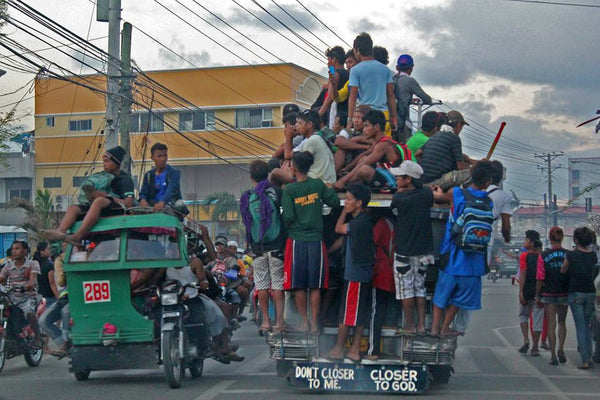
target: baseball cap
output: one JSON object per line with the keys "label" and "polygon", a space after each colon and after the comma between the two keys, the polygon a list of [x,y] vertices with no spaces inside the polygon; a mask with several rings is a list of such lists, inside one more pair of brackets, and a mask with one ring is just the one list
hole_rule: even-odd
{"label": "baseball cap", "polygon": [[404,54],[400,56],[397,61],[397,66],[406,66],[411,67],[409,66],[414,66],[414,62],[413,58],[409,55],[408,54]]}
{"label": "baseball cap", "polygon": [[222,237],[218,237],[215,241],[215,245],[217,244],[221,244],[226,246],[227,245],[227,241],[226,239]]}
{"label": "baseball cap", "polygon": [[448,112],[447,117],[449,123],[452,124],[452,123],[461,122],[466,125],[470,125],[468,124],[460,112],[456,111],[452,111]]}
{"label": "baseball cap", "polygon": [[406,175],[416,179],[420,179],[423,173],[422,167],[418,164],[410,160],[406,160],[401,163],[399,167],[389,169],[389,172],[395,176],[401,176]]}
{"label": "baseball cap", "polygon": [[228,244],[227,245],[228,247],[233,246],[237,248],[239,247],[237,242],[235,241],[230,241],[226,243]]}

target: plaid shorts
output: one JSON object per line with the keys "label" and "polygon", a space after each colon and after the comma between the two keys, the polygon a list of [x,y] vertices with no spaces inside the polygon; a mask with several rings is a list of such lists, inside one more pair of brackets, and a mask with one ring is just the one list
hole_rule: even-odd
{"label": "plaid shorts", "polygon": [[21,309],[25,315],[32,313],[37,313],[37,309],[38,305],[37,295],[33,296],[27,295],[20,295],[14,294],[10,297],[14,305]]}
{"label": "plaid shorts", "polygon": [[283,269],[284,265],[283,260],[272,255],[271,251],[263,254],[263,256],[257,257],[253,260],[254,282],[256,290],[266,290],[270,289],[277,290],[283,290],[284,276]]}
{"label": "plaid shorts", "polygon": [[425,297],[426,293],[425,288],[425,277],[428,265],[434,263],[434,258],[432,255],[406,256],[395,254],[394,263],[394,278],[396,289],[396,299],[401,300],[416,297]]}

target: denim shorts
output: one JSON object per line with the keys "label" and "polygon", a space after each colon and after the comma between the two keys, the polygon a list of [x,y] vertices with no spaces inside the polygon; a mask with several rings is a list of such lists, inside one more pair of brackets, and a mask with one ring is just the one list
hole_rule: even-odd
{"label": "denim shorts", "polygon": [[541,300],[542,303],[547,304],[556,304],[567,305],[569,304],[567,296],[562,297],[558,297],[542,296],[540,300]]}

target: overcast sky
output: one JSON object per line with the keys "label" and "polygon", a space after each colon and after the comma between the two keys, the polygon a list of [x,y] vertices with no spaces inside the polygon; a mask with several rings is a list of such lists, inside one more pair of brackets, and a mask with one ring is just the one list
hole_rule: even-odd
{"label": "overcast sky", "polygon": [[[548,151],[563,151],[569,156],[592,156],[598,154],[600,137],[594,133],[594,123],[575,129],[576,124],[594,116],[600,105],[600,69],[598,65],[598,39],[600,35],[600,3],[596,0],[565,1],[570,3],[594,5],[599,7],[564,6],[496,0],[313,1],[307,0],[256,1],[321,52],[311,49],[250,0],[236,0],[242,7],[229,0],[174,0],[144,1],[122,0],[122,18],[158,40],[191,63],[182,60],[134,29],[132,56],[141,68],[148,70],[287,61],[295,63],[324,75],[326,70],[323,53],[327,46],[346,45],[304,9],[302,3],[349,44],[360,31],[369,31],[375,43],[386,47],[390,53],[390,68],[401,53],[410,53],[415,59],[414,76],[431,96],[462,112],[473,125],[461,134],[466,154],[477,157],[484,156],[502,120],[507,126],[495,156],[508,167],[507,189],[514,189],[521,198],[540,199],[545,189],[545,175],[537,168],[533,154]],[[92,40],[107,35],[108,24],[95,21],[95,7],[91,0],[70,0],[60,1],[31,0],[27,3],[81,36]],[[0,81],[0,106],[14,101],[25,94],[3,95],[21,87],[33,77],[29,74],[9,71]],[[48,46],[25,36],[10,25],[2,31],[32,49],[40,49]],[[555,174],[557,194],[563,199],[567,196],[566,170],[560,168]],[[33,103],[30,99],[21,109],[23,126],[33,127]],[[54,51],[45,51],[46,56],[78,72],[80,67],[76,62],[62,58]],[[271,55],[225,25],[198,5],[209,10],[276,56]],[[201,20],[199,15],[251,49],[251,53]],[[300,26],[281,10],[279,6],[292,15],[312,33]],[[107,38],[92,41],[105,50]],[[248,12],[264,20],[278,32],[263,24]],[[24,17],[9,8],[11,15],[24,21]],[[165,10],[160,4],[165,5],[182,19]],[[202,33],[224,46],[219,47]],[[566,158],[557,161],[566,166]]]}

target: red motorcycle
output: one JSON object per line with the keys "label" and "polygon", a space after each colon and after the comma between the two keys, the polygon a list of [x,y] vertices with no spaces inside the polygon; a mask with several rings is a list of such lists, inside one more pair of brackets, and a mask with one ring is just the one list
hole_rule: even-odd
{"label": "red motorcycle", "polygon": [[[36,367],[40,364],[43,354],[43,349],[32,346],[35,338],[35,333],[21,309],[13,304],[10,298],[13,293],[24,293],[24,288],[15,288],[7,289],[0,286],[0,373],[8,359],[23,355],[27,364],[31,367]],[[38,306],[37,312],[38,318],[44,310],[46,302],[42,300]]]}

